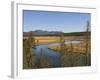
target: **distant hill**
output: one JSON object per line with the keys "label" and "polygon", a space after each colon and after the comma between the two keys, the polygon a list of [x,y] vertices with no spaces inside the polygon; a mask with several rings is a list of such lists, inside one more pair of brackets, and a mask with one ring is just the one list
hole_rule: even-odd
{"label": "distant hill", "polygon": [[[88,33],[84,32],[73,32],[69,33],[64,33],[65,36],[84,36]],[[90,32],[88,32],[89,34],[90,36]]]}
{"label": "distant hill", "polygon": [[34,30],[36,31],[24,32],[23,34],[24,36],[28,36],[30,32],[34,35],[36,36],[40,36],[53,35],[58,35],[64,32],[56,31],[50,31],[38,30]]}
{"label": "distant hill", "polygon": [[[35,36],[59,36],[60,34],[64,34],[64,36],[82,36],[86,35],[86,32],[74,32],[66,33],[58,31],[50,31],[38,30],[34,30],[36,31],[24,32],[23,31],[23,36],[28,36],[30,32]],[[90,36],[90,31],[89,34]]]}

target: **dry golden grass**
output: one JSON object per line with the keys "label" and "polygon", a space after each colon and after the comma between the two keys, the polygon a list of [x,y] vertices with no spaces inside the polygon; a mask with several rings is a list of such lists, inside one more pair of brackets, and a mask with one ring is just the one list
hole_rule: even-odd
{"label": "dry golden grass", "polygon": [[35,37],[36,40],[52,40],[59,39],[59,37],[53,36],[42,36],[40,37]]}
{"label": "dry golden grass", "polygon": [[44,37],[35,37],[35,41],[37,45],[40,44],[48,44],[55,43],[59,42],[59,37],[48,37],[42,36]]}
{"label": "dry golden grass", "polygon": [[36,40],[37,44],[48,44],[58,42],[55,40],[38,40],[38,43]]}
{"label": "dry golden grass", "polygon": [[[56,36],[39,36],[41,37],[38,36],[33,38],[35,38],[36,45],[37,44],[45,44],[56,43],[60,42],[60,37]],[[83,40],[84,38],[84,36],[66,36],[65,35],[64,40]]]}
{"label": "dry golden grass", "polygon": [[[65,48],[64,48],[66,52],[70,52],[79,53],[86,53],[86,46],[85,42],[83,43],[75,44],[75,43],[71,45],[72,44],[65,44]],[[60,51],[61,49],[61,45],[57,45],[59,46],[50,46],[49,49],[51,49],[55,51]],[[90,53],[90,47],[91,47],[89,43],[88,50],[87,52]]]}

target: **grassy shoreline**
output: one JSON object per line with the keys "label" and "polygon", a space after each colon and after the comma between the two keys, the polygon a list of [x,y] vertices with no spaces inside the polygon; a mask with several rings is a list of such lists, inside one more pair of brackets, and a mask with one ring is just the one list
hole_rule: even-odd
{"label": "grassy shoreline", "polygon": [[[65,46],[63,50],[65,50],[67,52],[80,53],[86,53],[86,49],[85,44],[80,44],[82,43],[78,44],[72,44],[72,46],[69,44],[65,44]],[[50,49],[54,51],[60,52],[61,50],[61,45],[56,45],[58,46],[49,46],[48,49]],[[90,50],[87,51],[90,52]]]}

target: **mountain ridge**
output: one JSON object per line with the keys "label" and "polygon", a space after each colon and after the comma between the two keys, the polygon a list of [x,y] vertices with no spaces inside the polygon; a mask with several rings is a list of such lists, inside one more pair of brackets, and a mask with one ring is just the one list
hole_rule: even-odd
{"label": "mountain ridge", "polygon": [[[66,33],[59,31],[51,31],[39,30],[34,30],[36,31],[23,32],[23,36],[28,36],[30,32],[31,33],[33,34],[31,35],[38,36],[60,36],[58,35],[63,34],[65,36],[82,36],[86,35],[87,32],[72,32]],[[90,32],[88,32],[89,34],[90,36]]]}

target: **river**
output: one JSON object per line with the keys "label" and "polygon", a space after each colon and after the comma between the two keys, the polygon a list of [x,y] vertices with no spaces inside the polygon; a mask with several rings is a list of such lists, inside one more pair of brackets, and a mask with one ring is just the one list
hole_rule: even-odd
{"label": "river", "polygon": [[[37,45],[35,49],[34,47],[33,49],[35,56],[35,63],[39,63],[39,62],[41,55],[41,49],[43,51],[42,54],[44,57],[47,63],[51,64],[53,68],[54,67],[60,67],[61,66],[60,57],[60,53],[52,50],[48,49],[48,46],[53,46],[60,45],[60,43],[55,43],[51,44],[46,44],[42,45],[44,44],[40,45]],[[72,42],[73,43],[80,43],[80,41],[67,41],[64,43],[68,44]]]}

